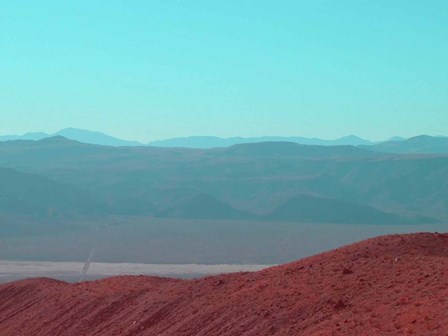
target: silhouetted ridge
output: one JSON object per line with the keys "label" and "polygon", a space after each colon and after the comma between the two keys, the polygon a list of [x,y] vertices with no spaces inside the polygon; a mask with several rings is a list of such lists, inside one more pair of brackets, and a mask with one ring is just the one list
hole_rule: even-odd
{"label": "silhouetted ridge", "polygon": [[370,141],[353,135],[349,135],[335,140],[330,140],[315,138],[310,138],[294,136],[270,136],[248,137],[247,138],[241,137],[222,138],[214,136],[199,136],[181,137],[151,142],[148,144],[152,146],[186,148],[218,148],[227,147],[238,144],[244,144],[266,142],[289,142],[306,145],[332,146],[343,145],[350,145],[354,146],[363,145],[369,145],[374,144]]}
{"label": "silhouetted ridge", "polygon": [[66,128],[52,134],[48,134],[43,132],[32,132],[21,135],[10,135],[0,136],[0,141],[21,140],[33,140],[37,141],[58,136],[61,136],[66,138],[84,143],[99,145],[112,146],[142,146],[142,144],[136,141],[129,141],[116,138],[100,132],[95,132],[81,129],[73,128]]}
{"label": "silhouetted ridge", "polygon": [[65,137],[60,135],[55,135],[57,136],[53,136],[45,138],[38,140],[39,143],[77,143],[77,141],[69,139]]}
{"label": "silhouetted ridge", "polygon": [[399,141],[389,141],[378,144],[371,146],[362,146],[362,148],[374,150],[383,152],[396,153],[408,153],[431,154],[448,154],[448,138],[444,137],[434,137],[426,135],[422,135]]}
{"label": "silhouetted ridge", "polygon": [[131,141],[119,139],[100,132],[95,132],[81,129],[73,128],[65,128],[54,134],[58,135],[81,142],[86,143],[98,145],[111,146],[141,146],[144,145],[136,141]]}

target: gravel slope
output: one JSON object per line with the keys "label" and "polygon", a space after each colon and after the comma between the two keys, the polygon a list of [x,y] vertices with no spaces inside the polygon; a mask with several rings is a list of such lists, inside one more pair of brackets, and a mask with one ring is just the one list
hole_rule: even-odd
{"label": "gravel slope", "polygon": [[74,284],[47,279],[29,279],[0,286],[0,335],[64,335],[68,336],[95,335],[254,335],[447,335],[448,315],[448,234],[419,233],[406,235],[390,235],[367,240],[295,262],[252,273],[238,273],[204,278],[196,280],[183,280],[138,276],[124,276]]}

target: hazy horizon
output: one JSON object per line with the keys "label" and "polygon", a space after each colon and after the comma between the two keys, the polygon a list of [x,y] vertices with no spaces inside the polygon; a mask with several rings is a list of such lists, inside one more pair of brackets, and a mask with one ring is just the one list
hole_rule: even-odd
{"label": "hazy horizon", "polygon": [[260,1],[212,3],[206,1],[133,3],[110,1],[105,5],[82,1],[70,4],[47,0],[24,5],[13,2],[2,2],[0,9],[4,16],[0,24],[1,35],[0,52],[2,56],[0,85],[4,88],[0,101],[2,116],[0,134],[21,134],[32,131],[54,132],[67,126],[100,131],[124,139],[134,139],[141,142],[195,135],[210,134],[221,137],[274,135],[285,136],[294,135],[332,139],[354,134],[376,141],[399,135],[407,138],[419,134],[446,134],[448,99],[445,90],[448,84],[448,71],[446,39],[448,29],[446,23],[447,2],[388,1],[362,2],[351,0],[335,3],[331,1],[307,2],[278,2]]}
{"label": "hazy horizon", "polygon": [[29,131],[22,133],[1,133],[0,136],[24,136],[28,134],[33,134],[44,133],[51,136],[61,131],[71,129],[82,131],[85,131],[104,134],[119,139],[129,141],[136,141],[142,143],[142,144],[167,140],[178,138],[205,137],[215,137],[224,139],[239,138],[245,138],[282,137],[286,138],[291,137],[300,137],[312,139],[329,140],[338,140],[342,138],[350,137],[354,136],[366,140],[373,142],[377,142],[386,141],[396,137],[406,139],[419,136],[426,135],[434,137],[448,137],[448,135],[442,134],[430,134],[420,133],[412,135],[408,137],[401,136],[400,134],[392,134],[386,138],[374,139],[358,134],[346,134],[339,137],[329,138],[314,136],[304,136],[300,134],[263,134],[251,136],[234,135],[230,136],[221,136],[213,134],[194,134],[182,136],[176,136],[165,138],[149,138],[146,140],[141,141],[135,138],[130,137],[128,138],[122,138],[116,135],[97,129],[84,129],[67,126],[62,128],[49,131],[35,130]]}

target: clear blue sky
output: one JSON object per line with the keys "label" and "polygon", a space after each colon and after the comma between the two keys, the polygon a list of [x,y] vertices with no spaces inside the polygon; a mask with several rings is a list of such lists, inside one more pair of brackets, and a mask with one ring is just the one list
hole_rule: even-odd
{"label": "clear blue sky", "polygon": [[424,133],[434,135],[448,133],[448,0],[317,0],[235,1],[191,0],[25,1],[0,1],[0,134],[18,134],[30,131],[53,132],[65,127],[76,127],[105,132],[119,137],[144,141],[190,135],[246,136],[269,135],[294,135],[334,138],[349,134],[355,134],[376,140],[395,135],[410,136]]}

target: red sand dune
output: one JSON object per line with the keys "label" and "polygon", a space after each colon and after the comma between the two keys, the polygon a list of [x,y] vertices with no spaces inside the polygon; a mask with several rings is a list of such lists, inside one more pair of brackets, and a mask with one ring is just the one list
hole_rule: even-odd
{"label": "red sand dune", "polygon": [[0,286],[0,335],[43,335],[47,336],[66,335],[205,335],[393,335],[448,335],[448,234],[418,234],[386,236],[368,240],[292,263],[253,273],[242,273],[204,278],[197,280],[177,280],[160,278],[124,276],[77,284],[72,284],[46,279],[30,279]]}

